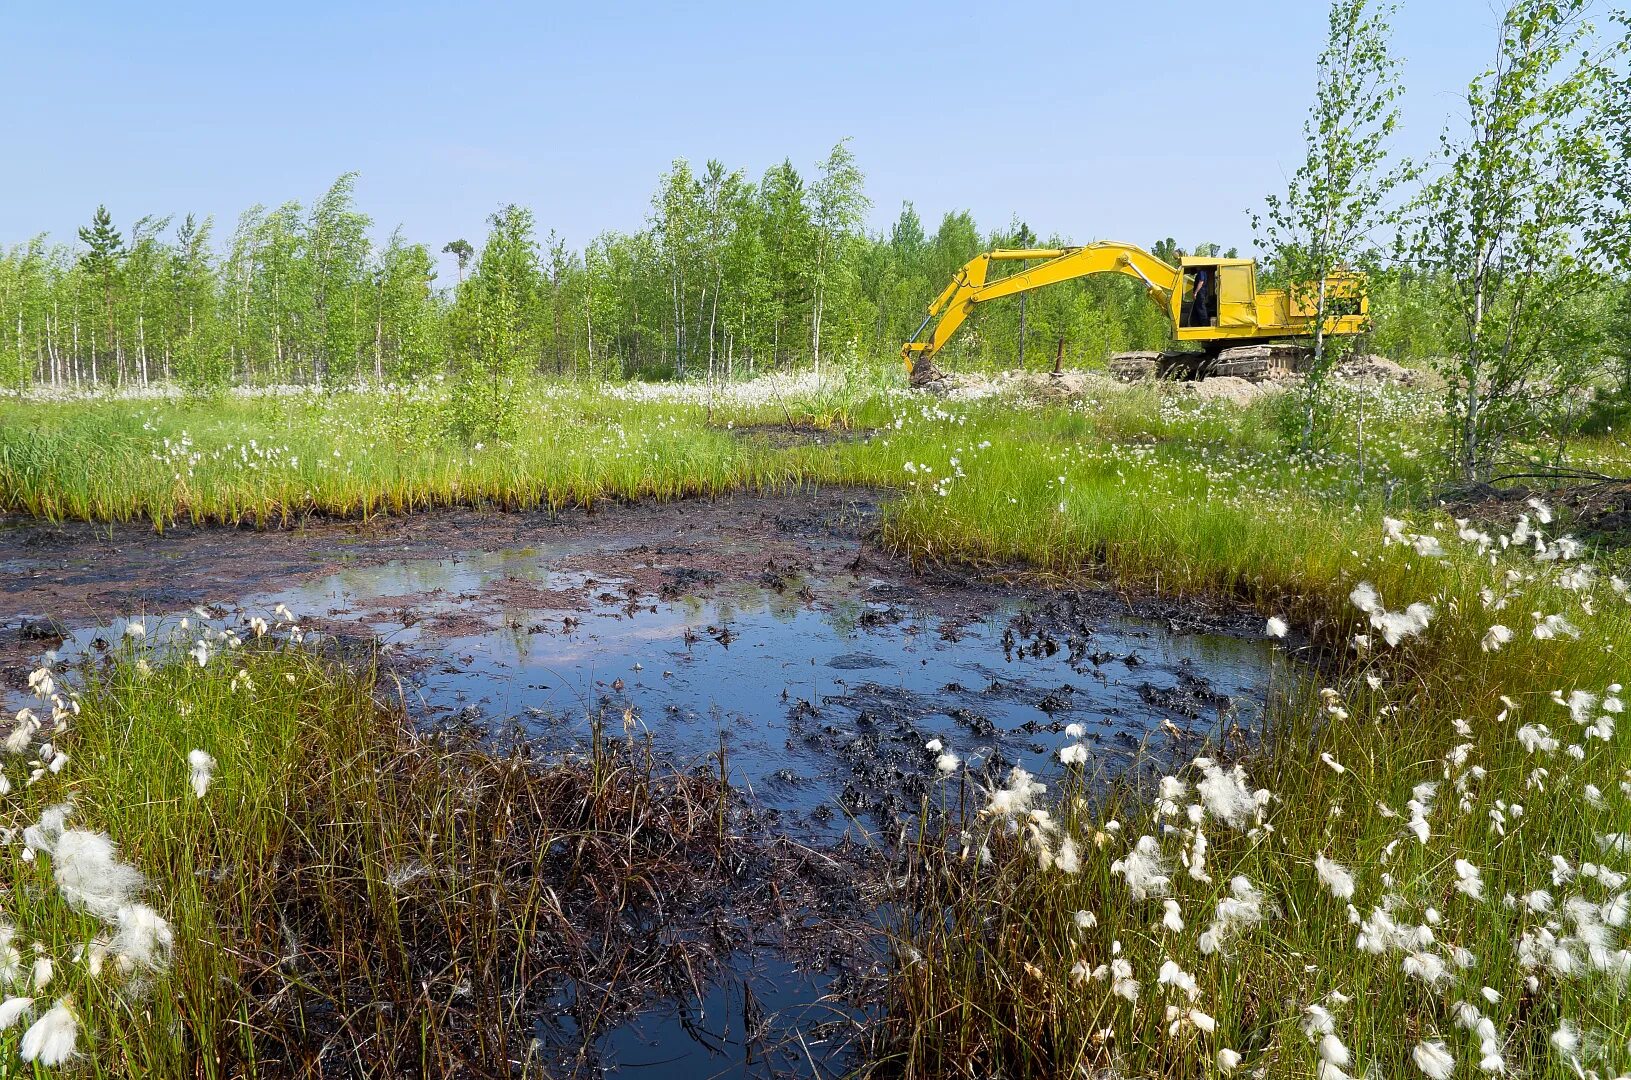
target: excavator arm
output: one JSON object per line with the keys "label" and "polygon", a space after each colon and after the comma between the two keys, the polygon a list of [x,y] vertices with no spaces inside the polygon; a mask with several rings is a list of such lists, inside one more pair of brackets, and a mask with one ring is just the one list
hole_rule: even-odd
{"label": "excavator arm", "polygon": [[[929,308],[927,318],[902,351],[909,373],[920,373],[968,317],[975,305],[1095,273],[1121,273],[1141,280],[1156,303],[1167,308],[1173,290],[1179,287],[1180,270],[1132,245],[1106,241],[1079,247],[1048,249],[1000,249],[978,255],[963,266]],[[987,280],[994,261],[1039,261],[1037,265],[993,281]],[[926,340],[917,339],[933,323]]]}

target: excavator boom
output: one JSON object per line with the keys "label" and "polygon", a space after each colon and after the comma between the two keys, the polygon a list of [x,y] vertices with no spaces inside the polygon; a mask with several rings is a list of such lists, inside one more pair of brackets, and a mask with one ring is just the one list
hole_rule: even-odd
{"label": "excavator boom", "polygon": [[[1309,299],[1323,293],[1326,298],[1326,334],[1356,334],[1366,327],[1368,310],[1361,277],[1343,272],[1321,283],[1283,290],[1256,290],[1255,264],[1251,259],[1184,257],[1177,268],[1134,245],[1107,241],[1078,247],[993,250],[969,260],[929,307],[926,319],[901,352],[915,383],[934,370],[932,360],[979,304],[1096,273],[1120,273],[1141,281],[1151,299],[1169,314],[1177,340],[1196,342],[1208,356],[1228,346],[1252,345],[1312,334],[1316,307]],[[1036,263],[1015,273],[990,279],[992,263],[1014,261]]]}

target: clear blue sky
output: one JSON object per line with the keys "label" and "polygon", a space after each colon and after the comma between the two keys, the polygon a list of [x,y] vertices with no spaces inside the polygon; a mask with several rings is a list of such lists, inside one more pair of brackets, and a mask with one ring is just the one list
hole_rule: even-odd
{"label": "clear blue sky", "polygon": [[[659,174],[675,157],[718,158],[755,176],[784,155],[807,169],[840,137],[852,136],[880,228],[911,198],[931,229],[946,210],[970,209],[984,228],[1018,215],[1040,232],[1148,243],[1163,235],[1250,246],[1246,208],[1280,187],[1301,153],[1300,130],[1326,19],[1322,0],[1235,2],[789,3],[426,4],[12,3],[4,5],[5,166],[0,169],[0,244],[45,231],[67,241],[102,201],[122,228],[141,213],[214,214],[221,238],[250,204],[312,200],[341,171],[359,171],[358,202],[384,232],[396,224],[435,249],[459,235],[480,244],[486,215],[503,202],[522,202],[576,246],[602,230],[638,228]],[[1486,0],[1402,0],[1395,42],[1408,88],[1403,150],[1430,149],[1463,84],[1490,58],[1496,17]]]}

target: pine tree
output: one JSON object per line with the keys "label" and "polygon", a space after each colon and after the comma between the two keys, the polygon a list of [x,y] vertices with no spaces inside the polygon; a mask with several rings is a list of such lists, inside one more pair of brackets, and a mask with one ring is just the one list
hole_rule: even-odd
{"label": "pine tree", "polygon": [[460,238],[446,243],[442,249],[443,254],[453,254],[456,259],[458,278],[459,283],[462,284],[465,272],[469,263],[474,256],[474,250],[467,240]]}
{"label": "pine tree", "polygon": [[87,250],[80,256],[79,265],[100,284],[106,337],[103,344],[113,352],[117,365],[114,293],[114,282],[125,254],[122,235],[112,224],[111,216],[104,205],[98,205],[90,226],[79,228],[78,235]]}

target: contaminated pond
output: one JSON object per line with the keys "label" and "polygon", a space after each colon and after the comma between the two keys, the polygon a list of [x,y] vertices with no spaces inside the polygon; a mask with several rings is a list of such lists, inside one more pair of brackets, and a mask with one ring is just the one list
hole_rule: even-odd
{"label": "contaminated pond", "polygon": [[[667,545],[588,534],[493,550],[459,550],[338,565],[211,604],[66,627],[58,662],[102,652],[138,617],[152,642],[167,640],[186,618],[227,628],[286,607],[315,638],[373,645],[385,658],[417,723],[523,735],[549,753],[585,753],[596,736],[644,741],[674,767],[722,772],[777,831],[811,845],[875,843],[960,777],[999,777],[1015,764],[1055,782],[1062,746],[1085,743],[1090,773],[1106,778],[1153,753],[1192,752],[1206,738],[1255,729],[1287,655],[1253,633],[1137,612],[1103,594],[1053,591],[972,578],[925,579],[840,537],[804,536],[797,551],[730,538]],[[626,1022],[584,1034],[572,1001],[584,988],[562,987],[555,1011],[536,1026],[537,1046],[564,1071],[630,1076],[827,1075],[844,1072],[853,1042],[830,1034],[863,1026],[859,1007],[845,1002],[842,972],[750,947],[736,952],[698,995],[654,1001]]]}

